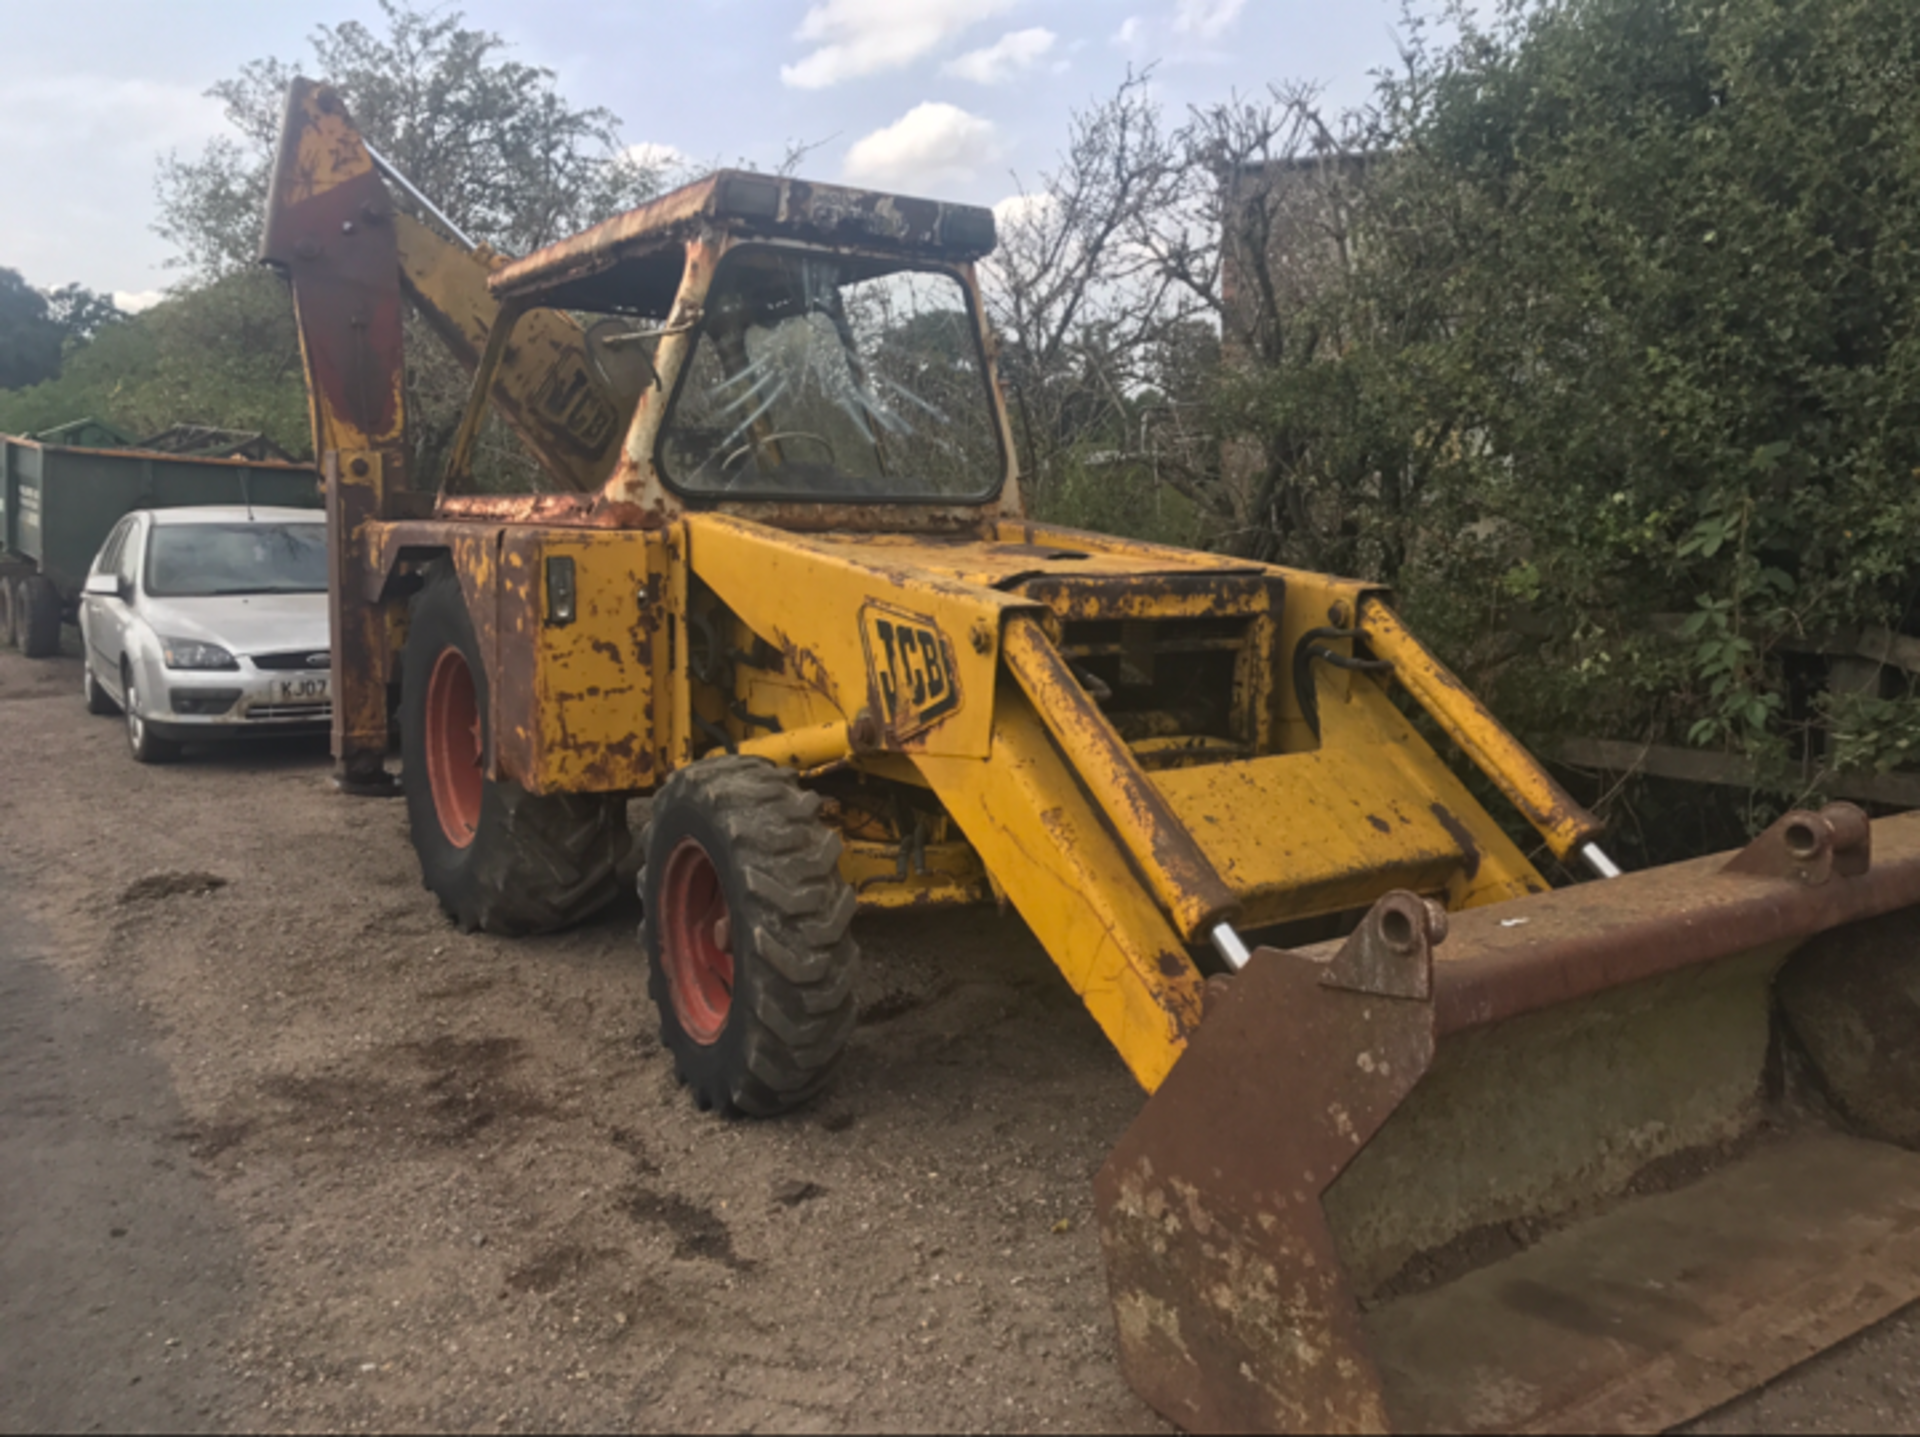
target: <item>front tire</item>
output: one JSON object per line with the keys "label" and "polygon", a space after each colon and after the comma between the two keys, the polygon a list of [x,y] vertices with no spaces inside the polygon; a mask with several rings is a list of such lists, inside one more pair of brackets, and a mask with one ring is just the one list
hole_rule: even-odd
{"label": "front tire", "polygon": [[842,840],[818,818],[819,796],[802,791],[793,772],[759,759],[716,755],[674,773],[654,802],[640,887],[646,914],[642,935],[662,1038],[700,1108],[767,1117],[807,1103],[823,1088],[857,1021],[853,988],[859,952],[848,932],[857,899],[837,869]]}
{"label": "front tire", "polygon": [[52,581],[43,575],[31,575],[21,581],[15,592],[15,608],[13,620],[17,645],[25,655],[32,658],[52,657],[59,652],[62,611],[60,596]]}
{"label": "front tire", "polygon": [[597,794],[533,795],[509,780],[489,780],[488,681],[458,578],[442,568],[414,600],[404,656],[401,711],[402,787],[424,883],[460,928],[509,935],[549,932],[577,923],[608,905],[620,892],[617,865],[627,846],[624,800]]}
{"label": "front tire", "polygon": [[108,716],[117,711],[112,699],[96,680],[89,661],[83,661],[83,690],[87,713],[96,716]]}
{"label": "front tire", "polygon": [[147,765],[171,763],[180,757],[181,745],[160,737],[154,733],[143,712],[144,700],[139,691],[130,666],[123,668],[124,712],[129,749],[134,761]]}

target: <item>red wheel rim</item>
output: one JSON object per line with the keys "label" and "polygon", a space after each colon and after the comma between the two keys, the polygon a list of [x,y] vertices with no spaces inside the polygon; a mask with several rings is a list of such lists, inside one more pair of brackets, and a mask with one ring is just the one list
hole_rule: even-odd
{"label": "red wheel rim", "polygon": [[729,910],[718,872],[704,848],[693,838],[683,839],[668,858],[659,891],[661,958],[677,1019],[687,1036],[702,1046],[716,1042],[725,1026],[730,1012],[734,978]]}
{"label": "red wheel rim", "polygon": [[447,840],[457,848],[470,847],[477,832],[483,796],[483,736],[473,677],[464,656],[455,648],[448,647],[439,654],[429,677],[425,707],[425,739],[427,775],[436,813]]}

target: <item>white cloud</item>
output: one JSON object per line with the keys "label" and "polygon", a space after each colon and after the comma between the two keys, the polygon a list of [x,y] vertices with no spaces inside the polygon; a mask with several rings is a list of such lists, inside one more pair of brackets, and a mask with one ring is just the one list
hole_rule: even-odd
{"label": "white cloud", "polygon": [[1117,46],[1131,46],[1140,37],[1143,26],[1139,16],[1129,16],[1120,26],[1111,38],[1111,43]]}
{"label": "white cloud", "polygon": [[994,45],[968,52],[943,66],[943,73],[984,85],[1004,84],[1018,73],[1033,66],[1053,48],[1058,38],[1052,31],[1037,27],[1004,34]]}
{"label": "white cloud", "polygon": [[1053,194],[1042,192],[1011,195],[995,203],[992,208],[997,224],[1004,229],[1016,228],[1039,220],[1056,208],[1057,202]]}
{"label": "white cloud", "polygon": [[972,26],[1009,9],[1015,0],[823,0],[809,8],[795,37],[817,47],[796,64],[782,67],[781,76],[786,85],[804,89],[824,88],[851,79],[911,64]]}
{"label": "white cloud", "polygon": [[946,103],[927,102],[915,107],[899,120],[858,140],[850,149],[843,168],[847,179],[856,183],[883,185],[909,185],[921,191],[969,182],[981,168],[998,160],[1003,150],[993,123]]}
{"label": "white cloud", "polygon": [[674,170],[684,168],[689,162],[689,157],[681,150],[670,144],[649,141],[630,144],[623,150],[624,158],[645,169]]}
{"label": "white cloud", "polygon": [[1193,35],[1204,41],[1218,38],[1236,22],[1245,6],[1246,0],[1178,0],[1174,25],[1175,30],[1180,33]]}
{"label": "white cloud", "polygon": [[114,291],[111,296],[114,303],[120,310],[128,314],[137,314],[151,308],[167,297],[167,292],[159,289],[149,289],[141,291]]}

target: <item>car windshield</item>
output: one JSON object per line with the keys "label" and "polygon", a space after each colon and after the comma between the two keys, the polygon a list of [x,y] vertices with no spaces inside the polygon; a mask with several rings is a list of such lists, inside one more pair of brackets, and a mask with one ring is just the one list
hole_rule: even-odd
{"label": "car windshield", "polygon": [[666,479],[683,491],[739,498],[983,500],[998,490],[1005,466],[967,293],[955,275],[938,271],[888,270],[854,259],[748,247],[728,255],[708,295],[703,323],[663,432],[659,461]]}
{"label": "car windshield", "polygon": [[155,524],[149,537],[145,570],[145,592],[156,597],[187,597],[237,594],[325,592],[327,588],[326,529],[323,523],[213,523],[205,524]]}

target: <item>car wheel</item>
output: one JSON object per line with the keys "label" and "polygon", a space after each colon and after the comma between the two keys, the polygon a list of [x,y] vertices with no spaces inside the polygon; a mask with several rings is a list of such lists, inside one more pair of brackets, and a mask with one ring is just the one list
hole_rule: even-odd
{"label": "car wheel", "polygon": [[90,715],[101,716],[113,714],[117,710],[113,700],[97,681],[92,671],[90,660],[83,663],[83,690],[87,711]]}
{"label": "car wheel", "polygon": [[124,711],[129,748],[135,761],[144,764],[169,763],[179,757],[181,746],[154,734],[143,713],[143,701],[130,668],[123,668]]}

